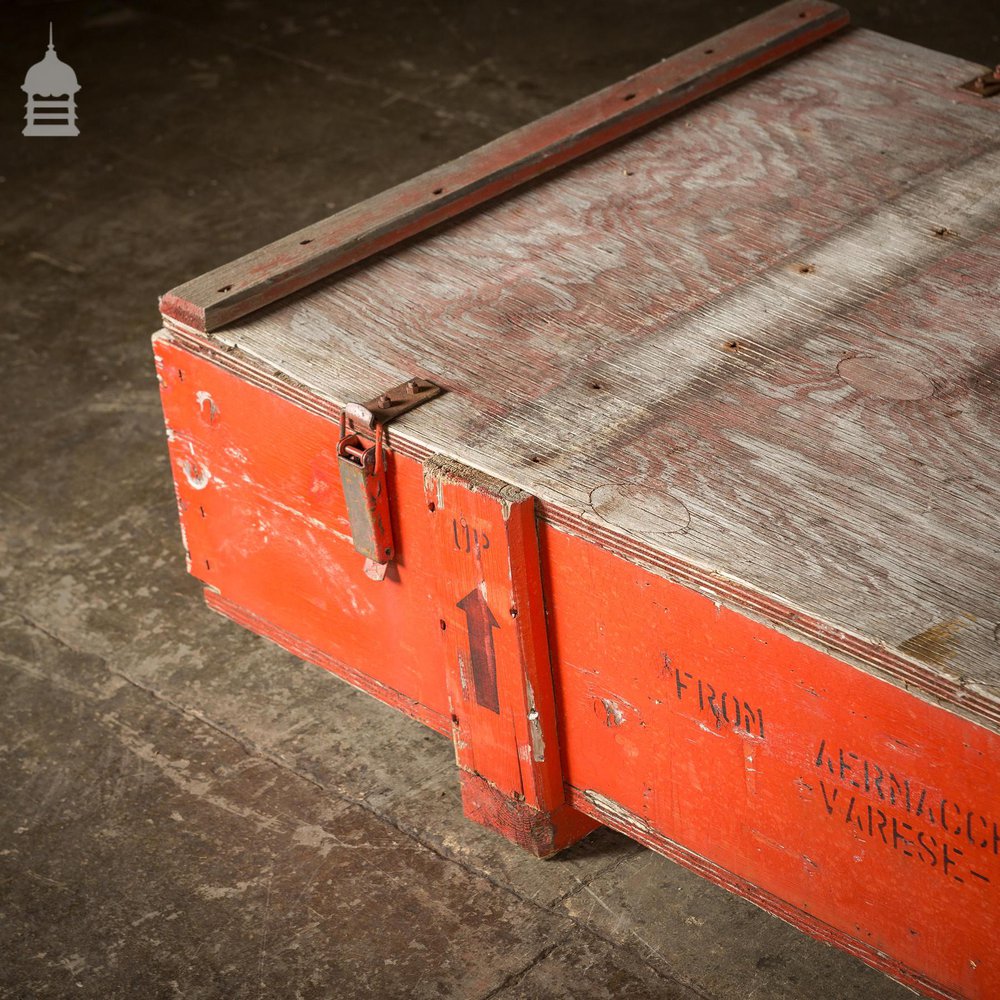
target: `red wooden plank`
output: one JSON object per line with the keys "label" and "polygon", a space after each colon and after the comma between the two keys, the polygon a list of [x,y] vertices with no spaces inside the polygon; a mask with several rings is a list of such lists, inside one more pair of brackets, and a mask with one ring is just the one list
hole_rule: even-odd
{"label": "red wooden plank", "polygon": [[832,3],[815,1],[786,3],[579,101],[508,134],[479,149],[171,290],[160,301],[162,315],[206,333],[423,231],[636,130],[834,32],[848,24],[849,13]]}
{"label": "red wooden plank", "polygon": [[436,592],[440,614],[440,635],[457,760],[462,773],[463,804],[468,817],[499,832],[539,856],[550,855],[592,831],[596,822],[571,808],[566,801],[556,728],[555,705],[540,568],[534,497],[449,460],[433,458],[424,463],[425,500],[429,520],[433,523],[438,565]]}

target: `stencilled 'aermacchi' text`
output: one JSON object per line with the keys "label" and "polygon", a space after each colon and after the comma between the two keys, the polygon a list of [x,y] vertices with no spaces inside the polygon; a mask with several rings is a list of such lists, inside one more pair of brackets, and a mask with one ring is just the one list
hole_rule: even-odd
{"label": "stencilled 'aermacchi' text", "polygon": [[[982,853],[1000,856],[1000,827],[997,822],[871,760],[841,747],[829,747],[825,739],[820,742],[813,765],[832,776],[836,783],[821,779],[819,783],[823,803],[828,815],[837,816],[866,836],[958,882],[990,883],[992,879],[982,871]],[[920,823],[914,823],[897,815],[899,809]],[[881,803],[893,810],[889,812],[877,803]]]}

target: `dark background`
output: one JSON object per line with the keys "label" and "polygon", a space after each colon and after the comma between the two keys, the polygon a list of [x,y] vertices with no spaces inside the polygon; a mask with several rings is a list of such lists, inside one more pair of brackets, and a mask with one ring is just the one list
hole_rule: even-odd
{"label": "dark background", "polygon": [[[429,0],[413,3],[146,2],[3,3],[0,7],[0,946],[0,997],[336,996],[897,998],[906,994],[887,980],[618,836],[599,832],[558,861],[541,865],[462,820],[450,746],[422,728],[206,611],[184,570],[148,338],[157,325],[156,295],[190,277],[450,158],[765,9],[769,4],[584,0],[480,4]],[[1000,62],[1000,4],[866,1],[851,6],[855,24],[983,63]],[[59,54],[80,78],[78,139],[24,139],[22,77],[44,53],[51,18]]]}

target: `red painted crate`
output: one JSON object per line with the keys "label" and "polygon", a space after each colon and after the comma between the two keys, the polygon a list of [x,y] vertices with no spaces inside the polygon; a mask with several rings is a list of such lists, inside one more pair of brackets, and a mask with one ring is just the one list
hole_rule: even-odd
{"label": "red painted crate", "polygon": [[[839,7],[791,3],[439,169],[164,295],[164,329],[154,340],[186,551],[213,607],[454,739],[467,814],[544,857],[606,823],[935,998],[1000,996],[997,899],[1000,882],[1000,559],[995,539],[1000,482],[996,320],[1000,289],[1000,103],[962,86],[983,69],[865,31],[846,31]],[[432,380],[446,391],[388,423],[397,402],[422,394],[408,379]]]}

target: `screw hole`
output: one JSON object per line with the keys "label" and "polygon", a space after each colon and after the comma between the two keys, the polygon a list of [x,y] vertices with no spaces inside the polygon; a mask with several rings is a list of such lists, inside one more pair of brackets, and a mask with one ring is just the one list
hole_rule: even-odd
{"label": "screw hole", "polygon": [[541,456],[536,455],[532,455],[530,459],[532,463],[541,463],[543,460]]}
{"label": "screw hole", "polygon": [[220,294],[228,292],[232,289],[233,286],[230,283],[219,288],[217,291]]}
{"label": "screw hole", "polygon": [[516,619],[518,616],[518,609],[515,607],[510,607],[510,616]]}
{"label": "screw hole", "polygon": [[436,196],[442,194],[444,189],[440,187],[439,188],[435,188],[432,193]]}
{"label": "screw hole", "polygon": [[436,504],[433,502],[431,502],[427,505],[429,512],[434,513],[436,510]]}
{"label": "screw hole", "polygon": [[450,717],[451,721],[454,726],[459,726],[459,719],[456,714],[452,713]]}
{"label": "screw hole", "polygon": [[591,382],[591,388],[596,391],[602,391],[604,388],[603,384],[599,382]]}
{"label": "screw hole", "polygon": [[439,622],[439,626],[442,631],[446,630],[447,626],[445,621],[446,620],[442,619]]}
{"label": "screw hole", "polygon": [[622,97],[624,102],[632,101],[636,97],[636,93],[628,93]]}
{"label": "screw hole", "polygon": [[704,54],[709,55],[709,54],[713,54],[715,50],[713,48],[709,48],[704,50]]}
{"label": "screw hole", "polygon": [[798,267],[798,272],[801,274],[807,274],[815,272],[815,267],[810,264],[803,264]]}
{"label": "screw hole", "polygon": [[311,239],[307,239],[300,241],[300,245],[306,245],[310,244],[313,240]]}

